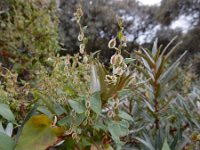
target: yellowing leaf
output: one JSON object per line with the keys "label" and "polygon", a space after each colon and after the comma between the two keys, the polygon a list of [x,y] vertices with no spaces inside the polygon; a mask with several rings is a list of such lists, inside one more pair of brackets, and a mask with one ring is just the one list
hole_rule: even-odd
{"label": "yellowing leaf", "polygon": [[18,143],[17,142],[16,150],[28,150],[26,149],[33,150],[43,150],[52,145],[56,142],[57,138],[57,136],[61,135],[63,132],[63,128],[57,127],[53,127],[51,126],[52,122],[47,116],[43,115],[37,115],[39,116],[34,116],[26,123],[24,127]]}

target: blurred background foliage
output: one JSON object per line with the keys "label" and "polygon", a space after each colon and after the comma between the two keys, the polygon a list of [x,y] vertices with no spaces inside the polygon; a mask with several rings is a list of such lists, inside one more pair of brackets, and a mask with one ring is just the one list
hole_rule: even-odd
{"label": "blurred background foliage", "polygon": [[39,63],[44,63],[44,60],[50,56],[55,55],[58,50],[58,35],[57,31],[58,23],[58,17],[56,14],[56,7],[55,2],[48,2],[42,1],[42,4],[38,1],[16,0],[9,0],[5,1],[1,1],[2,4],[4,2],[5,7],[1,8],[0,23],[0,59],[4,67],[17,71],[19,78],[23,80],[31,80],[34,76],[36,70],[41,69]]}
{"label": "blurred background foliage", "polygon": [[[200,0],[162,0],[160,5],[151,6],[147,5],[142,5],[138,2],[134,0],[87,0],[82,2],[83,8],[85,13],[83,23],[85,25],[89,28],[87,30],[89,40],[87,48],[88,52],[98,50],[102,50],[101,57],[106,63],[109,57],[113,52],[108,50],[107,46],[102,43],[107,43],[114,35],[118,29],[116,18],[119,16],[123,17],[125,24],[125,33],[128,37],[128,46],[126,50],[129,52],[133,52],[133,50],[137,49],[142,45],[150,49],[152,43],[157,36],[159,40],[158,44],[159,43],[165,46],[174,36],[178,36],[177,41],[183,41],[183,42],[174,55],[175,56],[188,50],[188,56],[185,61],[187,65],[192,63],[195,71],[199,74],[199,64],[200,38]],[[75,26],[74,23],[73,13],[76,6],[81,2],[78,0],[60,0],[60,5],[59,9],[60,13],[60,23],[59,27],[60,33],[60,40],[67,52],[74,53],[75,50],[78,50],[76,38],[78,34],[77,31],[78,26]],[[186,28],[173,28],[172,25],[181,17],[189,18],[188,24]],[[180,22],[182,23],[184,27],[184,23]]]}
{"label": "blurred background foliage", "polygon": [[[199,0],[162,0],[159,5],[145,5],[135,0],[88,0],[84,1],[76,0],[58,0],[54,1],[50,0],[31,0],[27,1],[21,0],[1,0],[1,6],[0,10],[1,14],[1,32],[0,41],[1,59],[11,58],[16,55],[24,58],[22,59],[13,58],[17,61],[21,63],[24,67],[34,63],[34,56],[38,55],[41,59],[49,55],[49,52],[55,52],[58,48],[58,44],[55,40],[59,38],[61,49],[58,50],[61,55],[68,53],[72,54],[78,52],[78,43],[76,39],[78,35],[78,25],[75,24],[75,18],[73,15],[74,11],[79,4],[81,4],[84,10],[84,18],[82,24],[88,27],[87,28],[86,33],[88,38],[87,53],[102,50],[100,58],[106,63],[108,63],[109,58],[113,53],[114,51],[108,49],[104,43],[108,43],[109,39],[113,38],[115,34],[119,29],[117,25],[117,18],[121,16],[124,20],[125,27],[124,31],[128,38],[127,48],[125,52],[130,53],[141,46],[150,47],[157,36],[159,40],[158,43],[165,46],[174,36],[178,36],[177,41],[183,41],[183,42],[174,55],[175,56],[187,50],[188,50],[188,56],[184,62],[188,65],[193,63],[193,71],[199,75],[199,58],[200,44],[199,40],[200,34],[200,4]],[[182,27],[178,27],[174,26],[175,22],[182,20],[179,24],[183,24]],[[26,69],[21,69],[21,72],[26,72]],[[6,53],[11,50],[13,54]],[[30,2],[34,4],[31,7],[29,4]],[[57,35],[57,30],[59,30],[59,35]],[[187,22],[183,22],[183,20],[187,20]],[[11,34],[3,34],[6,32]],[[51,4],[56,3],[55,6]],[[7,14],[8,11],[10,15]],[[15,67],[19,69],[16,65]]]}

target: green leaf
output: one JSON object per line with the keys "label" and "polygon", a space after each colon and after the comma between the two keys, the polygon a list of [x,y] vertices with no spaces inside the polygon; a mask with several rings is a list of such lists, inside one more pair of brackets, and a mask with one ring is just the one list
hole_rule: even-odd
{"label": "green leaf", "polygon": [[85,103],[82,101],[80,101],[68,100],[69,104],[74,110],[75,111],[79,114],[83,113],[86,109],[85,107]]}
{"label": "green leaf", "polygon": [[100,83],[98,78],[97,69],[95,65],[91,65],[91,77],[90,88],[91,92],[95,92],[100,91]]}
{"label": "green leaf", "polygon": [[38,116],[33,116],[25,125],[23,129],[22,133],[19,139],[19,142],[17,143],[16,150],[28,150],[26,149],[33,150],[43,150],[52,145],[56,142],[57,138],[57,136],[61,135],[63,132],[63,128],[51,126],[52,122],[47,116],[43,115],[36,115]]}
{"label": "green leaf", "polygon": [[154,42],[152,50],[152,55],[155,56],[157,52],[158,48],[157,49],[158,38],[156,38],[156,40]]}
{"label": "green leaf", "polygon": [[123,111],[119,111],[119,112],[118,116],[124,119],[129,121],[133,121],[133,118],[127,113]]}
{"label": "green leaf", "polygon": [[0,124],[0,132],[6,133],[5,132],[4,128],[1,121]]}
{"label": "green leaf", "polygon": [[95,124],[94,128],[98,130],[100,130],[100,129],[104,131],[107,131],[107,126],[105,125],[104,124],[101,120],[97,120],[96,122],[95,120]]}
{"label": "green leaf", "polygon": [[120,41],[123,35],[122,31],[121,31],[119,32],[118,33],[118,38]]}
{"label": "green leaf", "polygon": [[52,112],[50,113],[54,113],[53,103],[51,99],[49,98],[51,97],[48,97],[42,93],[38,91],[33,91],[33,94],[36,99],[41,99],[43,103],[45,103],[49,110],[50,111]]}
{"label": "green leaf", "polygon": [[137,59],[129,58],[125,58],[124,60],[125,64],[129,64],[136,60]]}
{"label": "green leaf", "polygon": [[1,116],[9,121],[15,122],[15,118],[12,112],[13,111],[11,111],[9,106],[5,104],[0,104],[0,114]]}
{"label": "green leaf", "polygon": [[96,92],[94,93],[93,93],[90,100],[91,102],[91,108],[96,114],[100,115],[101,113],[101,107],[102,103],[101,105],[101,99],[100,92]]}
{"label": "green leaf", "polygon": [[162,150],[170,150],[170,148],[167,142],[167,139],[165,139],[165,141],[163,145]]}
{"label": "green leaf", "polygon": [[14,150],[15,144],[15,143],[12,138],[7,135],[4,133],[0,132],[0,150]]}
{"label": "green leaf", "polygon": [[135,139],[136,139],[147,147],[151,150],[155,150],[155,148],[151,145],[153,144],[149,143],[146,141],[138,137],[135,137]]}
{"label": "green leaf", "polygon": [[115,121],[109,122],[108,127],[108,129],[112,136],[112,138],[115,142],[117,145],[121,145],[124,144],[120,141],[120,137],[123,136],[127,135],[129,131],[129,125],[127,121],[121,120],[123,121],[117,122],[113,122]]}
{"label": "green leaf", "polygon": [[[60,126],[65,125],[67,125],[69,128],[73,119],[73,116],[71,115],[69,116],[67,116],[61,119],[58,123]],[[79,126],[84,120],[85,119],[85,115],[83,114],[78,114],[77,116],[74,124],[77,126]]]}
{"label": "green leaf", "polygon": [[34,105],[28,113],[25,118],[23,122],[20,127],[19,127],[16,135],[15,142],[18,143],[19,138],[22,132],[23,128],[25,124],[36,112],[39,105],[40,104],[36,103]]}
{"label": "green leaf", "polygon": [[43,114],[45,114],[45,115],[50,117],[51,115],[52,117],[52,113],[44,106],[40,106],[37,108],[37,112],[38,111]]}
{"label": "green leaf", "polygon": [[8,123],[6,129],[5,128],[5,133],[10,137],[12,137],[13,129],[13,124],[12,123]]}
{"label": "green leaf", "polygon": [[60,104],[56,103],[54,105],[54,110],[57,116],[58,115],[59,116],[65,113],[66,113],[66,111]]}

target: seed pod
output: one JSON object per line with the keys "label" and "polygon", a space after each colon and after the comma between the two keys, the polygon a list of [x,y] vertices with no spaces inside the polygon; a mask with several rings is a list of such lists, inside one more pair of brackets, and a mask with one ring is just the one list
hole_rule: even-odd
{"label": "seed pod", "polygon": [[113,67],[113,74],[121,76],[122,75],[124,71],[121,67],[116,67],[118,68]]}
{"label": "seed pod", "polygon": [[80,141],[80,137],[78,135],[76,138],[76,142],[79,142]]}
{"label": "seed pod", "polygon": [[110,40],[108,44],[108,47],[111,48],[115,48],[116,44],[116,39],[114,38]]}
{"label": "seed pod", "polygon": [[127,44],[125,43],[122,44],[123,47],[127,47]]}
{"label": "seed pod", "polygon": [[113,55],[112,55],[110,60],[110,64],[115,65],[117,55],[115,54]]}
{"label": "seed pod", "polygon": [[112,56],[110,60],[110,63],[113,65],[118,66],[122,64],[124,60],[123,56],[120,54],[116,54]]}
{"label": "seed pod", "polygon": [[112,82],[114,85],[117,81],[117,77],[116,76],[112,76]]}
{"label": "seed pod", "polygon": [[85,45],[84,44],[80,44],[79,49],[80,53],[83,54],[85,49]]}
{"label": "seed pod", "polygon": [[117,81],[117,77],[116,76],[106,75],[106,77],[105,81],[109,84],[115,84]]}
{"label": "seed pod", "polygon": [[126,41],[127,43],[127,39],[126,36],[122,36],[121,39],[121,41],[125,43]]}
{"label": "seed pod", "polygon": [[117,98],[114,103],[113,107],[115,108],[113,109],[117,109],[119,105],[119,99]]}
{"label": "seed pod", "polygon": [[72,135],[72,138],[75,139],[77,138],[77,133],[75,131]]}
{"label": "seed pod", "polygon": [[86,101],[85,106],[87,109],[90,108],[91,104],[90,101]]}
{"label": "seed pod", "polygon": [[84,39],[84,33],[82,32],[80,32],[78,36],[78,40],[81,41]]}
{"label": "seed pod", "polygon": [[116,58],[115,66],[116,65],[121,65],[123,63],[124,59],[122,55],[120,54],[118,54]]}
{"label": "seed pod", "polygon": [[89,117],[90,113],[90,110],[87,109],[85,113],[85,116],[88,117]]}
{"label": "seed pod", "polygon": [[54,116],[54,119],[53,126],[55,126],[57,122],[57,116]]}
{"label": "seed pod", "polygon": [[118,108],[118,104],[116,103],[115,102],[113,106],[115,110],[116,109]]}
{"label": "seed pod", "polygon": [[88,58],[89,57],[85,56],[83,58],[83,63],[87,63],[88,62]]}
{"label": "seed pod", "polygon": [[112,76],[110,75],[106,75],[106,80],[108,83],[112,81]]}
{"label": "seed pod", "polygon": [[88,122],[87,119],[83,121],[83,126],[86,126]]}
{"label": "seed pod", "polygon": [[111,118],[112,118],[113,115],[113,111],[111,110],[109,110],[107,114],[108,117]]}
{"label": "seed pod", "polygon": [[122,68],[124,69],[127,68],[127,65],[124,61],[122,64]]}
{"label": "seed pod", "polygon": [[83,16],[83,12],[81,8],[82,7],[79,7],[76,12],[75,14],[78,18],[79,17]]}
{"label": "seed pod", "polygon": [[92,119],[89,119],[88,121],[89,125],[93,125],[94,123]]}
{"label": "seed pod", "polygon": [[72,134],[73,130],[71,128],[65,132],[65,135],[69,135]]}

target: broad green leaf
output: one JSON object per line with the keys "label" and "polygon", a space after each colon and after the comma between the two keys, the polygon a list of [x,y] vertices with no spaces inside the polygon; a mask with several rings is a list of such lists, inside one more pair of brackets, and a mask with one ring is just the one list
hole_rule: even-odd
{"label": "broad green leaf", "polygon": [[43,115],[36,115],[38,116],[33,116],[24,126],[23,130],[16,147],[16,150],[43,150],[52,145],[56,142],[57,138],[57,136],[61,135],[63,132],[63,128],[51,126],[52,122],[47,116]]}
{"label": "broad green leaf", "polygon": [[127,135],[129,131],[129,126],[128,122],[123,120],[124,121],[116,122],[113,121],[108,124],[108,129],[111,134],[113,139],[117,145],[122,145],[122,142],[120,141],[120,137],[123,136]]}
{"label": "broad green leaf", "polygon": [[43,100],[41,101],[45,103],[49,110],[50,111],[52,112],[50,113],[54,113],[53,104],[53,103],[50,98],[51,97],[48,97],[42,93],[38,91],[33,91],[34,97],[38,99],[39,99]]}
{"label": "broad green leaf", "polygon": [[51,115],[52,117],[52,113],[44,106],[40,106],[37,108],[37,112],[38,111],[43,114],[45,114],[45,115],[50,117]]}
{"label": "broad green leaf", "polygon": [[133,118],[127,113],[123,111],[119,111],[119,112],[118,116],[129,121],[133,121]]}
{"label": "broad green leaf", "polygon": [[107,131],[107,126],[103,124],[103,122],[99,120],[97,121],[95,121],[95,126],[94,127],[95,129],[100,130],[100,129],[104,131]]}
{"label": "broad green leaf", "polygon": [[5,134],[6,133],[0,132],[0,150],[14,150],[15,144],[15,143],[12,138]]}
{"label": "broad green leaf", "polygon": [[54,110],[57,116],[58,115],[59,116],[65,113],[66,113],[66,111],[60,104],[56,103],[54,105]]}
{"label": "broad green leaf", "polygon": [[102,103],[101,105],[101,99],[100,92],[97,92],[93,93],[90,99],[91,103],[91,108],[95,113],[99,115],[100,113],[101,115],[101,107]]}
{"label": "broad green leaf", "polygon": [[77,101],[79,100],[76,101],[72,100],[68,100],[69,104],[74,110],[75,111],[79,114],[83,113],[86,109],[85,107],[85,103],[82,101]]}
{"label": "broad green leaf", "polygon": [[170,150],[170,148],[168,144],[166,138],[165,141],[163,145],[162,150]]}
{"label": "broad green leaf", "polygon": [[0,132],[6,133],[5,132],[4,128],[1,121],[0,124]]}
{"label": "broad green leaf", "polygon": [[36,103],[34,105],[28,113],[25,118],[23,122],[20,127],[19,127],[16,135],[15,142],[18,143],[18,140],[22,132],[23,128],[25,124],[36,112],[39,105],[40,104]]}
{"label": "broad green leaf", "polygon": [[[64,125],[68,125],[66,126],[70,127],[73,117],[74,116],[70,115],[68,116],[67,116],[61,119],[58,123],[60,126]],[[85,115],[83,114],[78,114],[77,116],[74,124],[77,126],[79,126],[84,120],[85,119]]]}
{"label": "broad green leaf", "polygon": [[15,118],[12,112],[13,111],[11,111],[9,106],[5,104],[0,104],[0,114],[1,116],[9,121],[15,122]]}

